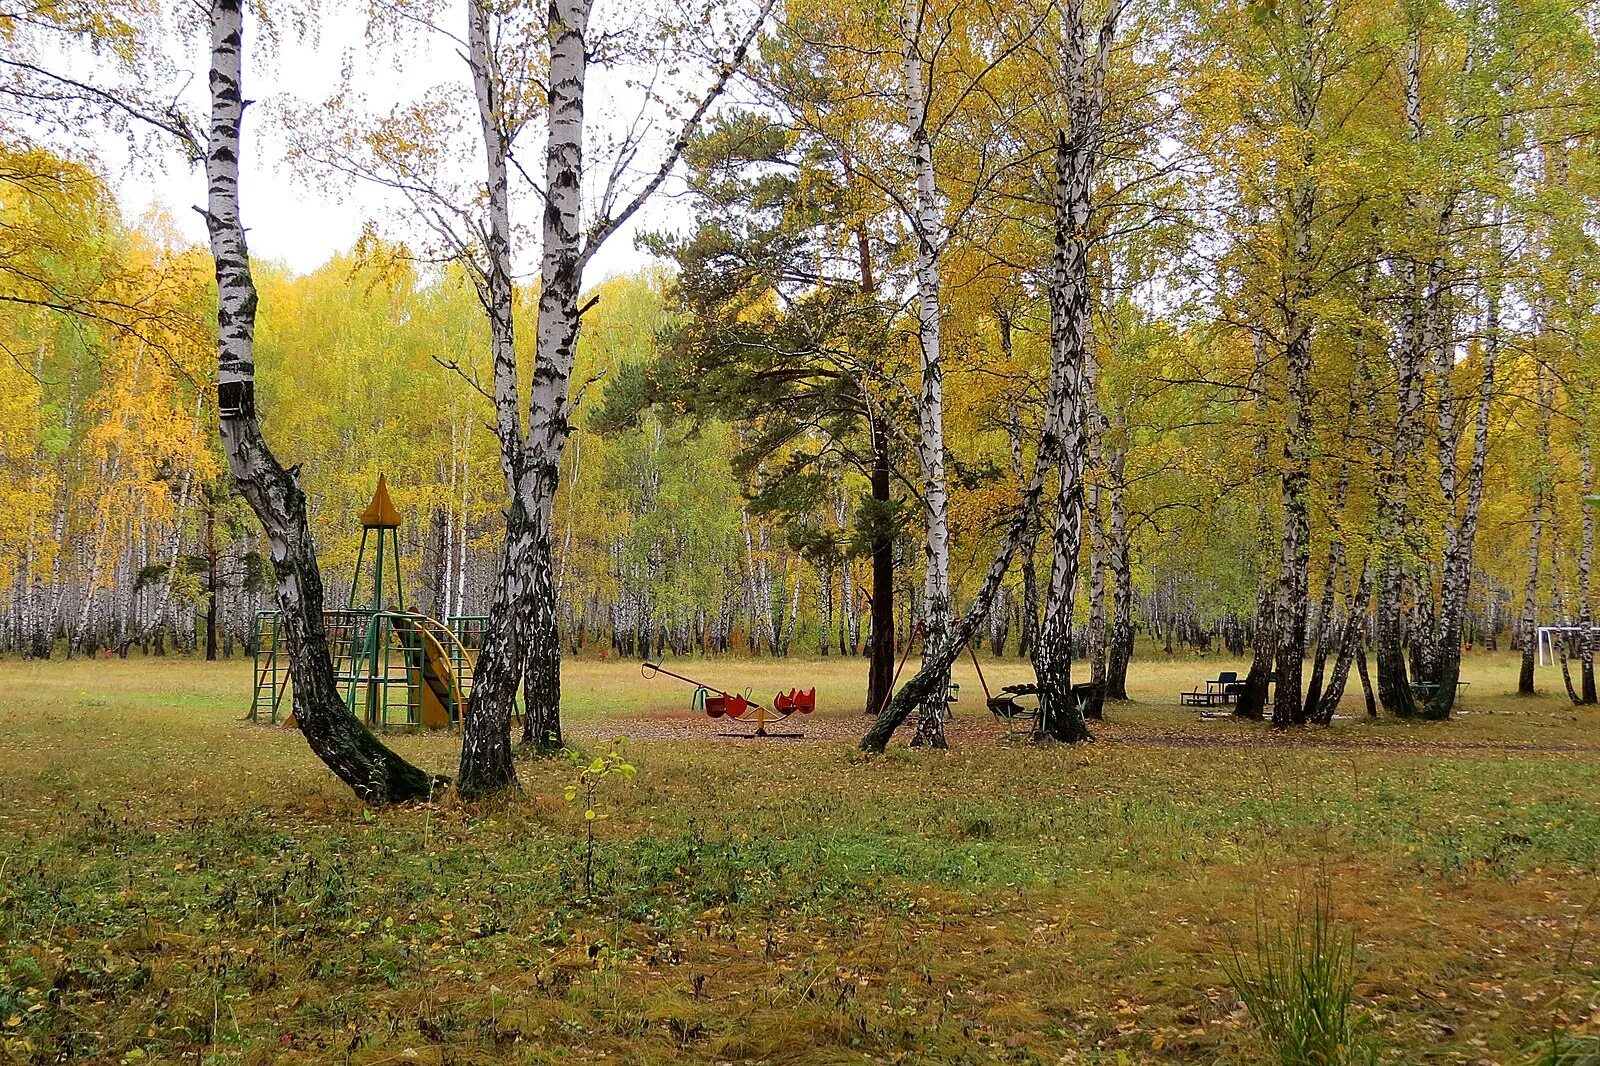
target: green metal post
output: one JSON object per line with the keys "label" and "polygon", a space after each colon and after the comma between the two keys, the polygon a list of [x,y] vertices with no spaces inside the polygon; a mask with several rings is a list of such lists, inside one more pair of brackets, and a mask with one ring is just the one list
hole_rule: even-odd
{"label": "green metal post", "polygon": [[390,542],[394,566],[394,583],[396,587],[396,595],[395,610],[400,611],[405,611],[402,583],[402,575],[398,550],[398,538],[397,531],[391,531]]}
{"label": "green metal post", "polygon": [[376,721],[381,725],[386,724],[380,716],[387,699],[380,700],[376,684],[378,666],[379,632],[381,625],[380,613],[383,609],[381,601],[385,529],[380,526],[377,530],[378,539],[376,547],[372,608],[372,615],[368,627],[366,648],[367,684],[367,718],[369,722]]}
{"label": "green metal post", "polygon": [[261,678],[260,667],[260,643],[261,621],[259,613],[253,615],[251,636],[253,668],[253,682],[252,702],[249,717],[252,722],[257,721],[257,713]]}
{"label": "green metal post", "polygon": [[358,556],[353,573],[352,583],[347,600],[347,609],[353,609],[358,591],[361,574],[361,568],[364,556],[369,530],[364,527],[361,541],[358,550]]}

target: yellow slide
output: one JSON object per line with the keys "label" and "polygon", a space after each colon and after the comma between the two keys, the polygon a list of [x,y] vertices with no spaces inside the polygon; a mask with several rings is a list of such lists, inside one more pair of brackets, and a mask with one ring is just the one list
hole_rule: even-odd
{"label": "yellow slide", "polygon": [[447,729],[459,718],[464,702],[449,659],[442,645],[432,632],[419,626],[418,631],[422,639],[421,678],[418,707],[421,724],[428,729]]}
{"label": "yellow slide", "polygon": [[435,619],[419,615],[394,615],[393,621],[394,630],[415,660],[416,668],[411,671],[412,703],[417,709],[419,722],[426,729],[448,729],[459,720],[466,707],[465,695],[443,641],[448,639],[460,648],[461,659],[470,667],[472,657],[446,625]]}

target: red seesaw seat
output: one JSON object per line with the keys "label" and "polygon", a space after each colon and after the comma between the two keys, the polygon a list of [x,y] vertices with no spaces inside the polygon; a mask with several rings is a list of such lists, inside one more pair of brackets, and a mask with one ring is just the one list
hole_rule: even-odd
{"label": "red seesaw seat", "polygon": [[792,689],[786,694],[780,692],[775,696],[774,705],[777,712],[781,715],[797,712],[805,714],[813,713],[815,707],[815,689],[803,691]]}

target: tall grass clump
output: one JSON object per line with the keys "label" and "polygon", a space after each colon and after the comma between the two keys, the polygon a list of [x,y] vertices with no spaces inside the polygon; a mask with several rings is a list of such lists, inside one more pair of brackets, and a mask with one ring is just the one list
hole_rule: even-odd
{"label": "tall grass clump", "polygon": [[1332,916],[1327,880],[1318,881],[1308,902],[1303,892],[1297,897],[1291,921],[1271,923],[1258,913],[1253,948],[1243,951],[1237,944],[1222,965],[1229,981],[1246,1008],[1273,1060],[1286,1066],[1355,1066],[1378,1061],[1377,1047],[1362,1034],[1363,1027],[1350,1006],[1355,984],[1355,948],[1353,931],[1337,923]]}
{"label": "tall grass clump", "polygon": [[1527,1066],[1600,1066],[1600,1037],[1591,1036],[1579,1037],[1558,1033],[1534,1046],[1526,1059]]}

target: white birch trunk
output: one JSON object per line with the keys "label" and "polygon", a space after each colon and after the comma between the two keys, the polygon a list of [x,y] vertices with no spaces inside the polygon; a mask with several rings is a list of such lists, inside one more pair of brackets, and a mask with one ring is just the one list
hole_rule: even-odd
{"label": "white birch trunk", "polygon": [[254,402],[253,342],[257,299],[239,204],[240,133],[245,102],[242,91],[243,13],[240,0],[213,0],[211,5],[210,120],[205,160],[208,195],[205,214],[218,287],[218,376],[222,443],[236,484],[266,529],[292,682],[296,720],[311,749],[359,796],[372,804],[430,798],[438,781],[393,754],[347,711],[337,689],[324,626],[322,584],[307,518],[305,497],[293,472],[282,467],[260,434]]}
{"label": "white birch trunk", "polygon": [[1075,742],[1090,736],[1081,711],[1072,696],[1071,666],[1073,615],[1082,532],[1086,425],[1083,397],[1092,341],[1090,331],[1092,304],[1088,257],[1092,238],[1094,186],[1100,167],[1105,75],[1122,7],[1121,0],[1112,0],[1097,33],[1092,56],[1086,34],[1082,0],[1067,0],[1062,11],[1062,71],[1069,129],[1058,133],[1054,164],[1054,245],[1049,284],[1051,373],[1060,375],[1063,443],[1053,490],[1051,534],[1052,558],[1043,621],[1031,651],[1040,694],[1041,729],[1060,739]]}
{"label": "white birch trunk", "polygon": [[[927,100],[922,49],[923,7],[921,0],[904,0],[901,20],[903,88],[906,124],[915,180],[913,234],[915,241],[916,308],[921,381],[917,407],[919,424],[918,451],[925,513],[923,611],[924,615],[923,665],[936,661],[947,638],[950,616],[948,497],[944,460],[943,409],[943,371],[940,330],[940,253],[942,249],[943,229],[926,107]],[[914,744],[946,748],[943,723],[947,708],[948,672],[945,686],[936,686],[921,708]]]}

